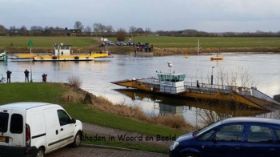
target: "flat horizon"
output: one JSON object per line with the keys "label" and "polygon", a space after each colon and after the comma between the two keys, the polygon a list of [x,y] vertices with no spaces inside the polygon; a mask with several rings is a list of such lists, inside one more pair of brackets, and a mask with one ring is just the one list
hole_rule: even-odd
{"label": "flat horizon", "polygon": [[70,0],[62,0],[58,1],[52,0],[1,0],[0,5],[0,14],[1,24],[8,28],[12,26],[20,27],[24,25],[28,28],[32,26],[55,26],[72,28],[75,21],[81,21],[84,26],[92,27],[94,23],[101,23],[105,25],[111,25],[116,29],[122,28],[127,29],[131,26],[149,28],[153,31],[162,30],[166,31],[171,30],[178,30],[193,29],[208,32],[218,33],[221,32],[254,32],[258,31],[273,32],[278,32],[280,27],[280,11],[278,6],[280,6],[280,1],[274,0],[206,0],[202,1],[190,0],[176,0],[172,1],[164,0],[144,0],[140,1],[134,0],[105,0],[101,1],[95,0],[82,0],[78,1]]}

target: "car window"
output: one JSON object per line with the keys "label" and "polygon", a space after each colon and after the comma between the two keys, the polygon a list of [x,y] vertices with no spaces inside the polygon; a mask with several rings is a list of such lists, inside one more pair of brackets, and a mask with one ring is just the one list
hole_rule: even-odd
{"label": "car window", "polygon": [[8,122],[9,114],[7,113],[0,112],[0,133],[3,132],[7,132]]}
{"label": "car window", "polygon": [[269,142],[273,141],[273,132],[270,128],[262,126],[258,126],[254,125],[256,126],[252,125],[254,126],[250,126],[248,137],[248,142]]}
{"label": "car window", "polygon": [[14,114],[11,116],[10,131],[11,133],[20,134],[23,132],[23,119],[22,115],[18,114]]}
{"label": "car window", "polygon": [[222,121],[223,120],[216,122],[209,125],[208,126],[194,132],[195,137],[196,136],[199,136],[203,134],[216,127],[220,125],[221,125]]}
{"label": "car window", "polygon": [[62,110],[58,110],[57,113],[58,111],[59,122],[61,126],[66,125],[70,123],[71,123],[71,119],[66,112]]}
{"label": "car window", "polygon": [[242,140],[244,127],[243,125],[238,125],[234,124],[236,125],[228,125],[223,127],[218,131],[217,132],[215,137],[216,141],[240,141]]}
{"label": "car window", "polygon": [[210,131],[206,133],[201,135],[202,136],[199,136],[198,140],[200,140],[205,141],[210,140],[210,139],[215,132],[215,130],[210,130]]}
{"label": "car window", "polygon": [[278,141],[280,141],[280,129],[276,129],[275,131]]}

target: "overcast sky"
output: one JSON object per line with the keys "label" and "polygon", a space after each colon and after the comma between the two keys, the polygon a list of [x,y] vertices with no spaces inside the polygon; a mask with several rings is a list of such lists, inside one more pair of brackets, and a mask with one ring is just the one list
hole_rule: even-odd
{"label": "overcast sky", "polygon": [[145,28],[148,27],[154,30],[169,30],[192,29],[214,32],[233,31],[237,32],[242,31],[254,31],[258,30],[267,31],[280,31],[280,0],[0,0],[0,23],[8,27],[15,25],[19,27],[23,25],[29,27],[33,25],[50,26],[73,27],[75,21],[79,20],[85,25],[91,26],[95,23],[102,23],[107,25],[111,25],[115,28],[127,28],[132,25]]}

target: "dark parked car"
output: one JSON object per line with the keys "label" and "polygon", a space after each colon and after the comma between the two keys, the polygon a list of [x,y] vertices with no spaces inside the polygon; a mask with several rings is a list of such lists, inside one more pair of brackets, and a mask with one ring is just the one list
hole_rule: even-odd
{"label": "dark parked car", "polygon": [[170,147],[170,157],[280,157],[280,120],[269,119],[261,118],[231,118],[224,120],[220,121],[198,131],[184,135],[178,138]]}

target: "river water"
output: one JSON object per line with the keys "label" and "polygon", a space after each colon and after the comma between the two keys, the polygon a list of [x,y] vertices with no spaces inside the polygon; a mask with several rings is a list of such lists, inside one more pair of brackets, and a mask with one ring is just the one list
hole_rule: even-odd
{"label": "river water", "polygon": [[[193,83],[197,80],[208,83],[213,69],[214,83],[221,84],[243,85],[250,86],[255,86],[261,91],[270,96],[273,96],[280,93],[280,54],[237,54],[225,53],[223,61],[216,62],[210,61],[210,55],[190,56],[140,57],[125,55],[115,55],[109,60],[86,62],[13,62],[9,61],[8,64],[0,63],[0,77],[5,75],[6,70],[12,71],[12,81],[20,82],[24,82],[24,75],[23,71],[26,69],[32,69],[32,76],[34,81],[38,82],[42,79],[41,75],[45,72],[48,76],[48,81],[55,82],[67,82],[68,78],[72,76],[78,76],[82,82],[82,88],[97,95],[105,97],[115,103],[140,107],[145,113],[152,116],[157,115],[174,114],[183,115],[186,120],[193,124],[198,124],[208,119],[229,116],[248,116],[263,115],[263,111],[248,109],[238,106],[210,104],[206,102],[192,102],[185,100],[174,100],[174,98],[163,97],[129,90],[115,90],[125,88],[109,83],[111,82],[126,79],[151,77],[156,75],[156,71],[173,71],[186,74],[186,80]],[[173,66],[170,70],[167,65],[168,62],[172,62]]]}

